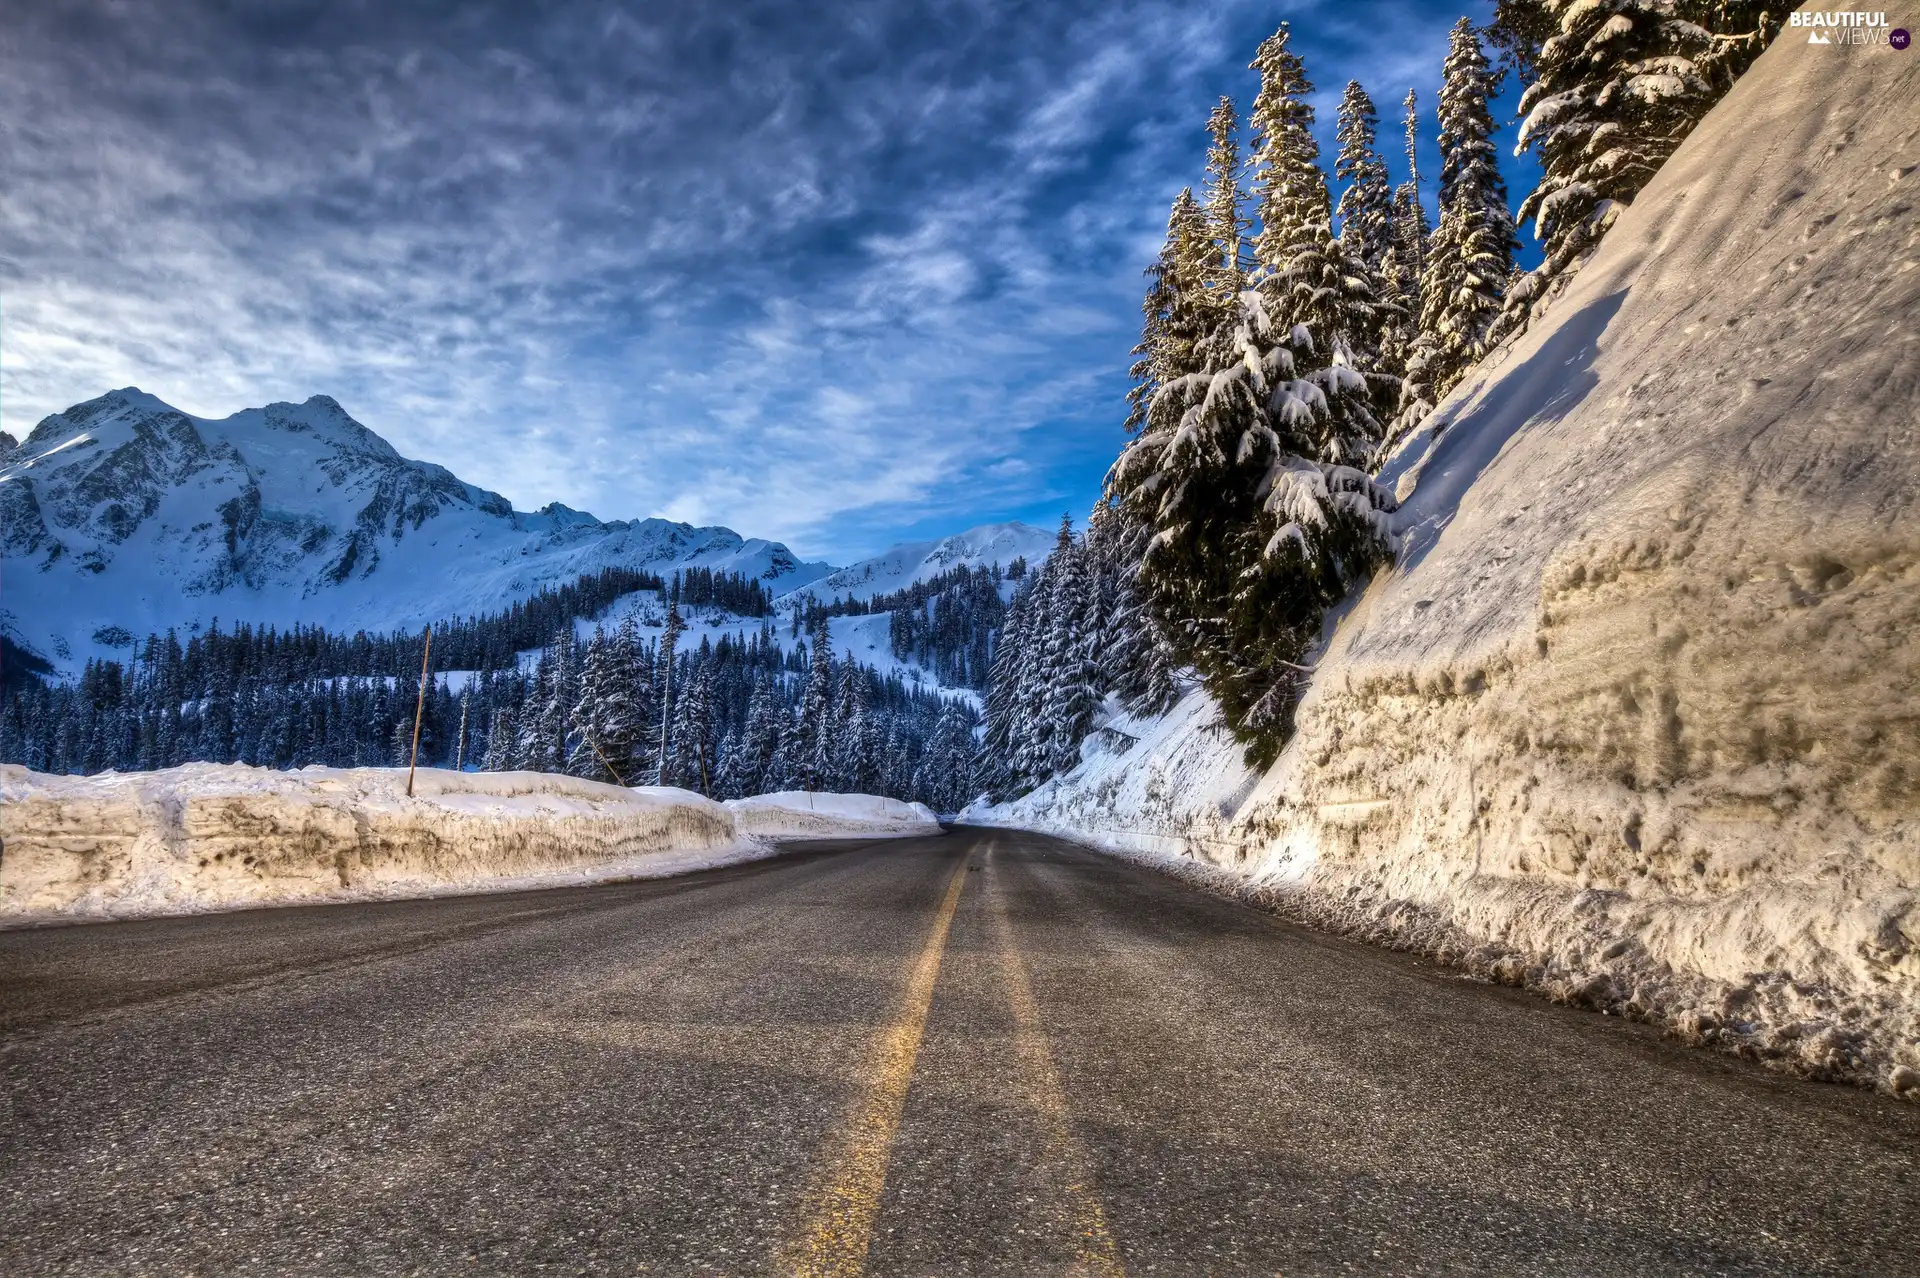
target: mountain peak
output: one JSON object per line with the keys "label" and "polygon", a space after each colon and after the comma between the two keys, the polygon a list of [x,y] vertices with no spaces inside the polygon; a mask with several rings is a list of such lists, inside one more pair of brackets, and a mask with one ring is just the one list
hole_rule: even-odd
{"label": "mountain peak", "polygon": [[803,564],[783,545],[656,519],[609,523],[555,501],[530,516],[436,464],[406,458],[327,395],[248,408],[216,420],[188,415],[136,387],[123,387],[43,420],[0,482],[0,544],[8,585],[0,632],[64,665],[114,653],[101,637],[190,628],[212,620],[382,630],[497,609],[612,566],[668,573],[693,566],[743,573],[785,590],[829,571],[826,564]]}
{"label": "mountain peak", "polygon": [[911,584],[960,567],[987,567],[997,563],[1004,568],[1018,557],[1037,567],[1055,548],[1056,534],[1014,520],[976,526],[944,537],[896,544],[878,555],[857,562],[790,591],[787,597],[810,595],[824,599],[842,596],[862,599],[903,589]]}

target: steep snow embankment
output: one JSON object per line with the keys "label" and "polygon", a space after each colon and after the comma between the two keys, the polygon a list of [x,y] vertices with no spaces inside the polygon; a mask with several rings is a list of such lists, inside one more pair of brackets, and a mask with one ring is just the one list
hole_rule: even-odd
{"label": "steep snow embankment", "polygon": [[936,815],[926,805],[867,795],[783,791],[725,803],[742,835],[773,839],[880,837],[938,833],[940,828]]}
{"label": "steep snow embankment", "polygon": [[[1227,758],[1185,798],[1189,856],[1243,867],[1252,883],[1318,918],[1567,997],[1656,1016],[1683,1033],[1816,1073],[1920,1094],[1920,531],[1920,171],[1920,60],[1885,47],[1829,48],[1782,39],[1726,97],[1621,220],[1550,316],[1471,376],[1386,470],[1404,499],[1402,556],[1332,628],[1289,749],[1242,801]],[[1180,751],[1224,753],[1185,706],[1163,742],[1102,760],[992,818],[1051,827],[1165,825],[1134,778]]]}
{"label": "steep snow embankment", "polygon": [[879,836],[939,831],[930,813],[866,795],[818,795],[815,811],[792,811],[794,794],[731,807],[673,788],[625,788],[549,774],[420,772],[409,799],[403,770],[309,768],[287,774],[238,765],[197,764],[151,773],[62,778],[0,765],[0,923],[65,918],[133,917],[309,901],[381,898],[534,887],[675,874],[773,854],[772,839]]}

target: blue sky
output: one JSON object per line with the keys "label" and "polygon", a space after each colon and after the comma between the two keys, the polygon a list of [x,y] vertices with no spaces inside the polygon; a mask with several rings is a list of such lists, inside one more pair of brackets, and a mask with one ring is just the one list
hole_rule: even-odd
{"label": "blue sky", "polygon": [[[1250,101],[1252,50],[1284,18],[1309,64],[1330,168],[1334,108],[1349,77],[1362,79],[1382,109],[1382,145],[1399,180],[1399,101],[1410,85],[1422,95],[1424,175],[1437,175],[1432,108],[1448,28],[1461,13],[1485,21],[1486,4],[1001,3],[379,3],[128,4],[46,0],[10,6],[0,59],[0,423],[19,437],[46,413],[129,383],[203,416],[325,392],[398,446],[530,507],[555,499],[609,518],[659,514],[785,540],[803,555],[845,561],[894,541],[1010,517],[1044,523],[1088,509],[1117,446],[1143,270],[1159,243],[1170,198],[1200,177],[1207,110],[1222,92]],[[1508,178],[1516,204],[1528,178],[1516,161]]]}

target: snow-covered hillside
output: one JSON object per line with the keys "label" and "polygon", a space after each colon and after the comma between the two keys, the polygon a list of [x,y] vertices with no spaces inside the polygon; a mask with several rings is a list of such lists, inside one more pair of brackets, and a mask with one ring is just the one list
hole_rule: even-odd
{"label": "snow-covered hillside", "polygon": [[1224,866],[1306,914],[1566,997],[1657,1016],[1678,1031],[1822,1074],[1920,1090],[1920,395],[1920,60],[1883,46],[1828,47],[1782,38],[1736,86],[1638,198],[1547,317],[1466,380],[1386,469],[1401,497],[1399,561],[1330,625],[1292,743],[1264,776],[1249,775],[1201,696],[1159,721],[1093,737],[1078,771],[982,818],[1051,828]]}
{"label": "snow-covered hillside", "polygon": [[890,593],[959,567],[1009,566],[1018,558],[1035,567],[1043,563],[1055,545],[1057,535],[1017,521],[979,526],[941,539],[897,544],[881,554],[793,586],[778,602],[785,606],[809,595],[826,602],[838,598],[866,599],[878,594]]}
{"label": "snow-covered hillside", "polygon": [[[979,705],[980,695],[972,689],[942,685],[933,671],[893,654],[890,613],[830,617],[827,623],[830,648],[836,659],[852,658],[856,663],[873,668],[882,676],[898,676],[902,681]],[[747,640],[768,627],[774,640],[787,653],[811,641],[807,632],[795,632],[785,614],[766,618],[740,617],[720,609],[685,609],[679,645],[683,651],[695,649],[704,641],[716,644],[724,637]],[[598,629],[610,632],[631,618],[644,640],[660,641],[665,629],[666,601],[659,591],[636,591],[618,598],[597,617],[576,619],[573,627],[576,640],[585,641]],[[522,653],[522,661],[531,664],[538,652]]]}
{"label": "snow-covered hillside", "polygon": [[554,503],[530,514],[430,463],[408,460],[325,396],[245,410],[220,420],[191,417],[134,388],[110,393],[46,419],[0,462],[0,629],[68,668],[89,655],[124,655],[125,635],[222,620],[385,629],[499,607],[609,565],[664,571],[693,564],[760,577],[777,594],[827,572],[828,565],[802,563],[781,544],[656,519],[606,522]]}

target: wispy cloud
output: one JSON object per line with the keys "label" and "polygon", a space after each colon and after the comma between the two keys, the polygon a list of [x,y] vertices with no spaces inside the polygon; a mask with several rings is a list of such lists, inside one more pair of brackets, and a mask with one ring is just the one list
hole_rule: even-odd
{"label": "wispy cloud", "polygon": [[[325,391],[398,445],[531,506],[554,498],[608,517],[661,513],[788,540],[805,552],[849,556],[902,529],[1086,505],[1113,450],[1140,278],[1173,192],[1196,177],[1206,105],[1219,92],[1250,93],[1244,62],[1275,18],[1270,5],[963,2],[698,5],[119,5],[49,0],[9,16],[0,80],[0,421],[17,434],[75,400],[134,383],[199,414]],[[1436,71],[1451,11],[1404,4],[1367,6],[1396,30],[1386,57],[1348,6],[1292,6],[1326,97],[1351,73]]]}

